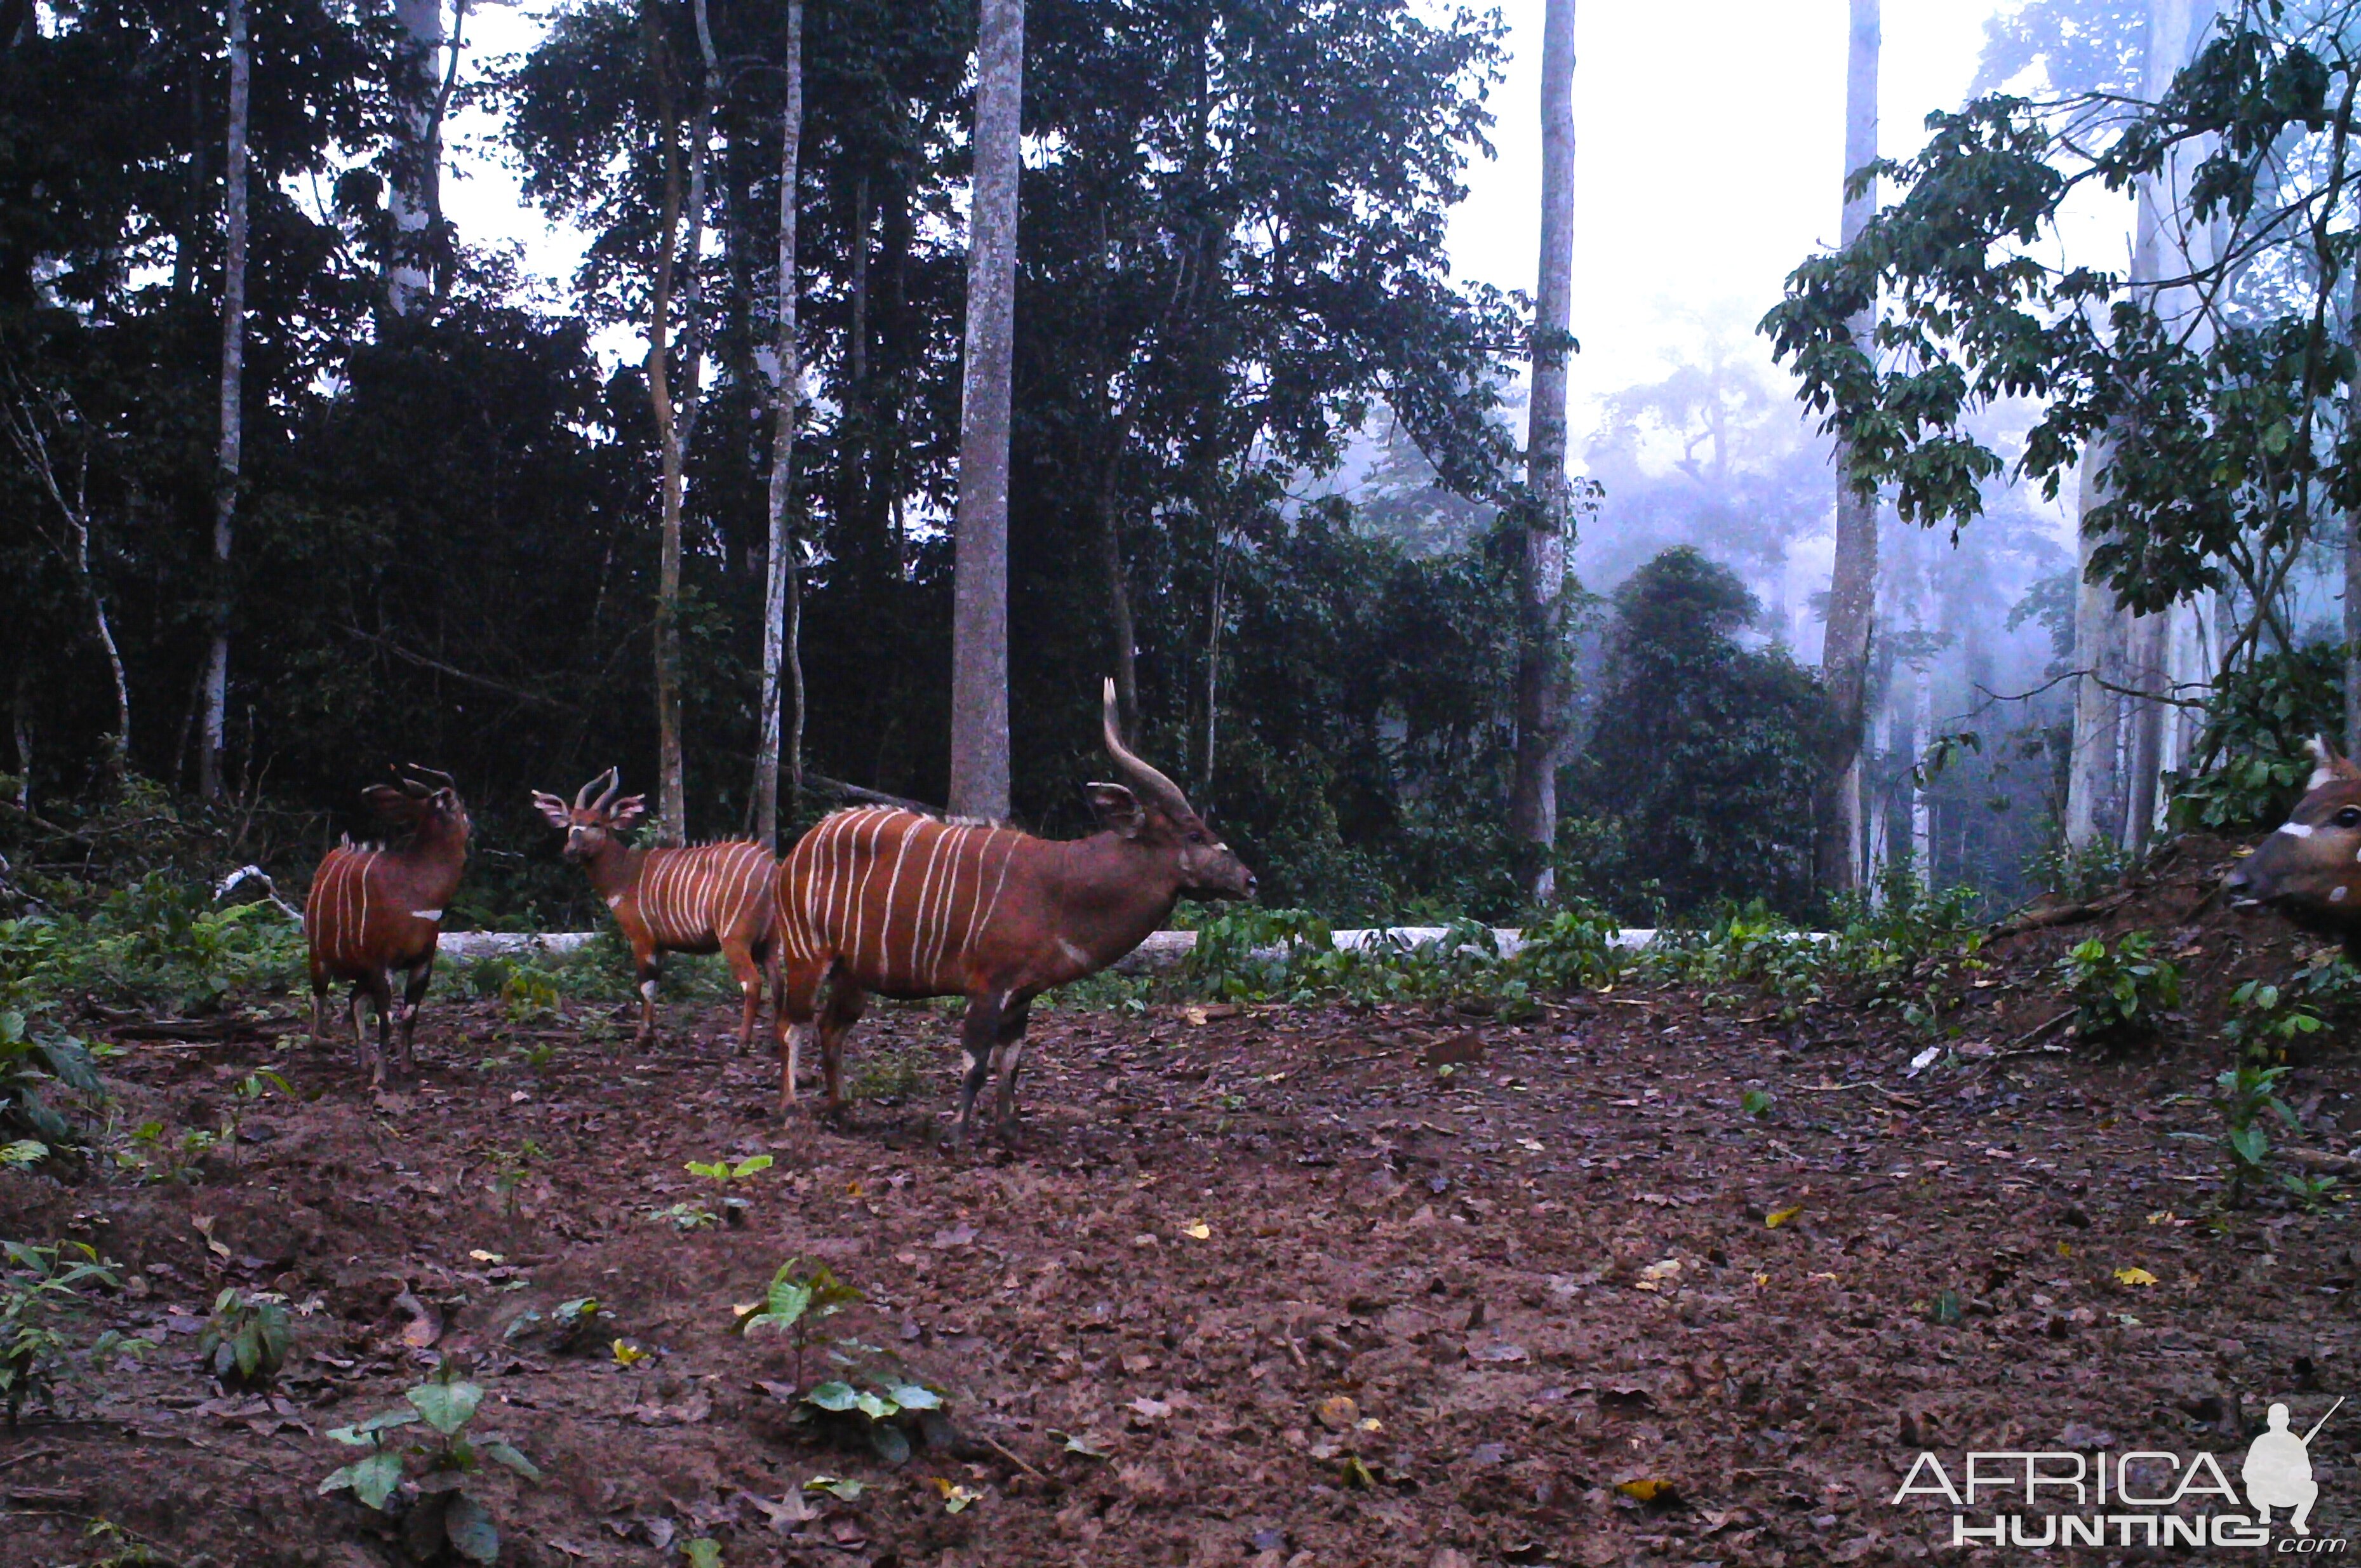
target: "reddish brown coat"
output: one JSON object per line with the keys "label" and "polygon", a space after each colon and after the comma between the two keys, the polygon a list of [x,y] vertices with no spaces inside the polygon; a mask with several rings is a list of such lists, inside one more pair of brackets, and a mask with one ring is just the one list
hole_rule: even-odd
{"label": "reddish brown coat", "polygon": [[902,998],[958,994],[969,998],[958,1135],[969,1134],[974,1097],[989,1069],[1001,1072],[996,1120],[1005,1137],[1013,1133],[1015,1088],[1029,1002],[1042,992],[1093,973],[1123,958],[1165,921],[1180,895],[1250,896],[1255,878],[1209,829],[1170,780],[1124,749],[1116,735],[1111,682],[1104,700],[1104,741],[1116,766],[1138,789],[1104,784],[1089,786],[1106,830],[1079,841],[1048,841],[1001,825],[950,823],[899,808],[862,807],[832,814],[803,837],[781,864],[777,877],[783,1109],[795,1103],[802,1030],[814,1025],[823,985],[829,986],[825,1013],[817,1019],[829,1104],[840,1104],[840,1042],[872,992]]}
{"label": "reddish brown coat", "polygon": [[[362,793],[373,810],[407,836],[395,847],[346,843],[329,851],[315,870],[304,908],[309,972],[313,999],[312,1031],[315,1043],[323,1037],[327,992],[338,981],[354,986],[347,1007],[359,1064],[382,1083],[394,1019],[401,1023],[399,1060],[404,1069],[412,1064],[417,1008],[429,985],[443,916],[464,870],[472,821],[448,775],[411,766],[398,788],[376,784]],[[373,1049],[359,1019],[359,1003],[366,993],[378,1014],[379,1041]],[[391,971],[406,970],[404,998],[397,1013],[392,998]]]}
{"label": "reddish brown coat", "polygon": [[[654,1003],[664,952],[723,953],[741,992],[741,1051],[751,1048],[766,977],[775,977],[774,891],[776,858],[760,845],[741,840],[690,847],[641,849],[625,846],[618,836],[644,814],[644,796],[618,799],[620,774],[613,769],[580,789],[571,806],[555,795],[535,791],[533,800],[547,820],[567,835],[565,857],[583,866],[633,954],[642,996],[641,1044],[654,1036]],[[595,803],[589,797],[603,783],[608,787]]]}
{"label": "reddish brown coat", "polygon": [[2320,737],[2312,741],[2316,765],[2304,794],[2285,823],[2229,872],[2223,889],[2237,905],[2269,905],[2308,929],[2344,938],[2349,949],[2361,947],[2361,771]]}

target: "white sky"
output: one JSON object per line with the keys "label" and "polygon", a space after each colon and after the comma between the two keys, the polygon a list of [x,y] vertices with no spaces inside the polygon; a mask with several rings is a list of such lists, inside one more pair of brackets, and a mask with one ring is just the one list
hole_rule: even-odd
{"label": "white sky", "polygon": [[[1580,400],[1660,375],[1666,349],[1695,336],[1694,313],[1753,321],[1777,301],[1784,275],[1809,252],[1835,243],[1840,207],[1847,0],[1690,0],[1677,7],[1588,0],[1577,8],[1576,255],[1572,329],[1584,348],[1572,368],[1575,396]],[[1543,0],[1504,0],[1513,60],[1495,97],[1497,160],[1473,170],[1470,197],[1454,217],[1450,250],[1460,275],[1532,292],[1537,277],[1539,160],[1538,106]],[[1890,157],[1916,149],[1927,111],[1958,106],[1971,81],[1993,0],[1889,0],[1883,8],[1880,88],[1882,151]]]}

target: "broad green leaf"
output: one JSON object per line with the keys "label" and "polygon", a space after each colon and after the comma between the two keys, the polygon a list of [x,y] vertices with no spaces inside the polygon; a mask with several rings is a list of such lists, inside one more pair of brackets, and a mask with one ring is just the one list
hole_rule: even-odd
{"label": "broad green leaf", "polygon": [[417,1411],[397,1409],[384,1411],[359,1423],[349,1430],[360,1434],[370,1434],[417,1423],[421,1418]]}
{"label": "broad green leaf", "polygon": [[402,1460],[399,1451],[384,1450],[335,1471],[319,1485],[321,1495],[349,1486],[358,1501],[380,1511],[402,1479]]}
{"label": "broad green leaf", "polygon": [[752,1157],[739,1163],[730,1173],[732,1179],[741,1179],[771,1168],[774,1163],[774,1157],[764,1154]]}
{"label": "broad green leaf", "polygon": [[503,1439],[492,1438],[482,1442],[481,1451],[485,1455],[530,1480],[538,1481],[543,1480],[543,1474],[525,1455]]}
{"label": "broad green leaf", "polygon": [[824,1409],[835,1412],[843,1412],[854,1409],[862,1395],[842,1380],[829,1380],[815,1387],[805,1397],[805,1401]]}
{"label": "broad green leaf", "polygon": [[436,1431],[448,1437],[464,1428],[476,1412],[483,1395],[480,1387],[471,1382],[425,1383],[406,1391],[405,1398]]}
{"label": "broad green leaf", "polygon": [[2259,1124],[2252,1124],[2236,1129],[2229,1133],[2228,1141],[2233,1150],[2242,1161],[2250,1166],[2260,1167],[2268,1153],[2269,1142],[2265,1129]]}
{"label": "broad green leaf", "polygon": [[876,1394],[864,1390],[856,1394],[853,1407],[873,1421],[884,1421],[896,1413],[897,1407]]}
{"label": "broad green leaf", "polygon": [[912,1384],[903,1384],[887,1387],[886,1391],[889,1398],[903,1409],[927,1409],[939,1408],[941,1402],[939,1397],[921,1385]]}
{"label": "broad green leaf", "polygon": [[468,1561],[482,1564],[493,1564],[499,1556],[500,1538],[487,1510],[469,1495],[459,1491],[449,1497],[444,1518],[445,1532],[453,1549]]}
{"label": "broad green leaf", "polygon": [[686,1542],[683,1550],[689,1568],[723,1568],[719,1542],[709,1538],[701,1538]]}
{"label": "broad green leaf", "polygon": [[889,1464],[897,1466],[907,1462],[912,1454],[907,1436],[900,1427],[878,1421],[868,1429],[869,1442],[880,1458]]}

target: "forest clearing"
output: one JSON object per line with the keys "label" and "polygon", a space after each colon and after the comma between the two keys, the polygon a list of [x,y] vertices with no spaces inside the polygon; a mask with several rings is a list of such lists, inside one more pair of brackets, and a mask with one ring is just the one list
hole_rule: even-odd
{"label": "forest clearing", "polygon": [[0,0],[0,1568],[1130,1568],[2193,1562],[2348,1554],[2361,1526],[2361,0],[1695,0],[1682,8],[1500,0]]}
{"label": "forest clearing", "polygon": [[[628,1048],[632,1003],[563,1003],[522,1016],[497,997],[430,1005],[415,1083],[372,1095],[344,1055],[305,1047],[291,1006],[265,1006],[190,1039],[127,1017],[108,1078],[124,1125],[156,1120],[136,1184],[12,1180],[0,1225],[91,1244],[116,1263],[125,1288],[93,1299],[90,1320],[158,1346],[66,1393],[67,1420],[27,1419],[0,1460],[14,1563],[62,1563],[144,1543],[170,1563],[377,1563],[405,1527],[317,1484],[356,1453],[329,1440],[451,1365],[483,1390],[476,1420],[530,1459],[537,1483],[489,1467],[467,1478],[518,1563],[662,1563],[705,1541],[730,1564],[1728,1563],[1896,1563],[1950,1552],[1948,1505],[1893,1499],[1918,1451],[2236,1450],[2265,1400],[2292,1399],[2308,1423],[2353,1367],[2355,1241],[2336,1205],[2260,1193],[2225,1208],[2224,1125],[2204,1047],[2243,980],[2298,963],[2308,939],[2210,898],[2223,861],[2199,854],[2093,917],[1920,955],[1946,1023],[1935,1036],[1860,994],[1818,1000],[1721,956],[1541,1003],[1518,1023],[1474,987],[1421,1001],[1105,1002],[1038,1019],[1022,1146],[961,1157],[941,1148],[956,1030],[938,1008],[889,1008],[851,1047],[854,1105],[843,1123],[774,1117],[772,1063],[735,1053],[727,999],[667,1004],[661,1048]],[[2062,954],[2153,927],[2186,987],[2158,1036],[2114,1047],[2059,1036]],[[2348,1169],[2359,1069],[2330,1047],[2303,1059],[2269,1166],[2312,1176]],[[199,1338],[224,1288],[283,1298],[291,1337],[276,1377],[226,1388],[204,1375]],[[786,1263],[859,1290],[806,1344],[737,1327]],[[834,1378],[935,1392],[882,1448],[806,1397]],[[2332,1421],[2312,1449],[2319,1475],[2345,1476],[2360,1443]],[[2331,1486],[2312,1523],[2332,1540],[2356,1516],[2347,1489]],[[254,1068],[281,1074],[227,1124]]]}

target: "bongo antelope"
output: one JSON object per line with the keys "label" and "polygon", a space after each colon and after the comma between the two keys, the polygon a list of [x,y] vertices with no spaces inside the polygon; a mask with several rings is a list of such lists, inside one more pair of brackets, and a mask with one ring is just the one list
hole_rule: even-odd
{"label": "bongo antelope", "polygon": [[[472,823],[449,774],[409,763],[395,771],[399,786],[371,785],[362,795],[373,810],[405,836],[396,846],[343,844],[328,852],[314,872],[304,911],[313,1003],[312,1035],[315,1045],[323,1038],[327,992],[336,980],[353,983],[347,1012],[355,1036],[357,1064],[368,1071],[372,1086],[383,1083],[394,1017],[390,972],[408,971],[401,1008],[400,1071],[412,1067],[417,1008],[429,985],[443,916],[461,877]],[[379,1040],[371,1047],[358,1011],[365,992],[377,1011]]]}
{"label": "bongo antelope", "polygon": [[2271,905],[2307,929],[2345,938],[2348,950],[2361,953],[2361,771],[2318,736],[2311,742],[2316,766],[2288,821],[2229,872],[2223,887],[2236,905]]}
{"label": "bongo antelope", "polygon": [[1124,783],[1086,786],[1104,831],[1078,841],[1049,842],[1001,825],[948,822],[898,808],[862,807],[831,814],[800,839],[779,868],[777,902],[782,970],[778,1031],[783,1058],[781,1112],[795,1104],[802,1031],[813,1025],[822,982],[834,980],[817,1025],[829,1107],[840,1106],[841,1042],[872,992],[905,999],[955,994],[968,997],[955,1143],[969,1139],[975,1099],[989,1070],[999,1072],[995,1126],[1005,1142],[1014,1137],[1016,1090],[1029,1003],[1040,992],[1100,970],[1127,954],[1167,918],[1179,896],[1247,898],[1256,877],[1208,828],[1173,783],[1121,744],[1112,681],[1103,697],[1104,744]]}
{"label": "bongo antelope", "polygon": [[[620,771],[611,769],[581,788],[570,807],[557,795],[533,791],[533,801],[551,825],[566,834],[564,858],[585,867],[594,889],[610,910],[633,955],[642,1003],[638,1043],[647,1046],[654,1037],[654,1003],[664,952],[723,953],[742,992],[739,1051],[751,1049],[766,976],[775,975],[773,874],[777,861],[768,850],[752,842],[734,841],[683,848],[628,849],[617,836],[645,813],[643,795],[618,799]],[[604,784],[604,793],[593,803],[589,795]]]}

